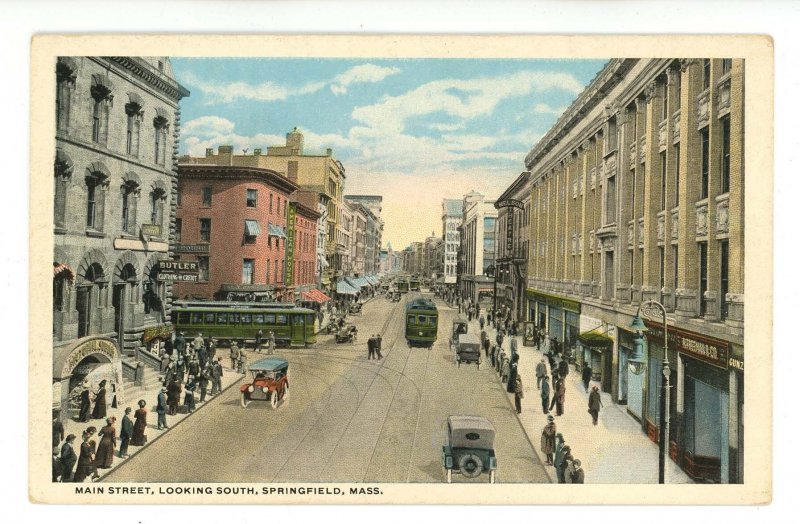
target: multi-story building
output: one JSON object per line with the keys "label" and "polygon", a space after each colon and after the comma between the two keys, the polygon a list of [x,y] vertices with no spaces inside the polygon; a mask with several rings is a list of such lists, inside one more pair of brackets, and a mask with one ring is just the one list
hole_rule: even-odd
{"label": "multi-story building", "polygon": [[327,218],[329,198],[326,194],[301,188],[292,194],[292,200],[302,203],[305,207],[316,211],[319,216],[317,220],[315,248],[316,258],[314,266],[316,271],[315,282],[317,289],[322,289],[322,278],[324,270],[328,267],[328,262],[326,254],[327,224]]}
{"label": "multi-story building", "polygon": [[294,291],[294,300],[298,302],[308,300],[319,302],[328,298],[328,296],[310,292],[316,288],[316,271],[317,253],[316,247],[318,222],[321,217],[321,213],[306,205],[292,194],[287,211],[286,252],[285,274],[284,283],[287,288]]}
{"label": "multi-story building", "polygon": [[353,239],[355,232],[355,218],[351,206],[345,202],[339,207],[340,218],[336,230],[336,249],[334,263],[338,270],[336,281],[340,280],[346,276],[352,276],[353,272],[353,264],[352,251]]}
{"label": "multi-story building", "polygon": [[366,252],[365,259],[365,270],[367,274],[373,274],[379,272],[380,260],[380,252],[382,244],[382,238],[384,223],[381,217],[382,205],[382,196],[376,195],[345,195],[345,200],[351,202],[356,202],[362,205],[370,212],[368,215]]}
{"label": "multi-story building", "polygon": [[531,197],[529,184],[530,172],[522,172],[495,202],[494,206],[498,210],[496,238],[497,253],[495,266],[496,300],[498,308],[502,305],[512,312],[512,319],[517,320],[527,318],[524,295],[527,284],[527,270],[529,235],[530,203]]}
{"label": "multi-story building", "polygon": [[132,377],[138,361],[156,365],[159,341],[171,334],[170,320],[172,284],[159,277],[159,261],[171,257],[170,232],[174,218],[176,173],[175,154],[180,128],[179,100],[190,93],[176,81],[168,57],[59,57],[55,65],[55,109],[56,133],[54,207],[53,344],[54,404],[70,414],[69,396],[87,379],[94,390],[98,381],[106,378],[117,401],[123,401],[123,376]]}
{"label": "multi-story building", "polygon": [[[290,206],[290,195],[298,188],[295,184],[274,171],[262,168],[230,165],[225,158],[232,153],[230,146],[220,146],[218,158],[221,164],[195,163],[193,158],[185,157],[180,158],[175,252],[177,260],[197,262],[199,272],[197,282],[175,282],[174,295],[183,299],[282,301],[294,301],[294,267],[287,275],[287,261],[293,262],[293,249],[287,250],[287,218]],[[304,224],[304,232],[317,228],[315,224]]]}
{"label": "multi-story building", "polygon": [[[590,363],[596,378],[616,402],[623,403],[653,441],[666,436],[658,435],[661,361],[668,357],[675,394],[670,396],[670,448],[672,457],[692,478],[720,482],[742,482],[743,456],[744,304],[744,61],[739,59],[613,59],[606,66],[525,158],[532,180],[528,296],[528,316],[569,346],[577,346],[579,359]],[[642,303],[657,300],[667,309],[668,348],[663,348],[662,318],[647,319],[645,358],[636,358],[632,323]]]}
{"label": "multi-story building", "polygon": [[423,278],[431,278],[435,280],[442,276],[441,273],[442,260],[437,257],[443,253],[443,250],[439,247],[443,245],[443,239],[432,232],[431,236],[425,239],[424,247]]}
{"label": "multi-story building", "polygon": [[460,244],[460,237],[459,228],[463,219],[463,200],[455,199],[444,199],[442,203],[442,235],[445,242],[444,246],[443,263],[443,283],[447,288],[452,289],[456,286],[457,280],[458,258],[458,252]]}
{"label": "multi-story building", "polygon": [[352,270],[350,274],[357,277],[363,276],[365,272],[367,248],[367,236],[368,210],[359,204],[345,201],[352,211],[354,229],[352,234],[351,247],[351,254]]}
{"label": "multi-story building", "polygon": [[460,276],[460,289],[462,298],[470,298],[473,303],[481,302],[484,307],[493,306],[494,288],[494,279],[492,275],[495,268],[495,223],[497,215],[493,200],[486,200],[482,194],[472,191],[463,197],[464,218],[459,230],[463,260],[462,272]]}

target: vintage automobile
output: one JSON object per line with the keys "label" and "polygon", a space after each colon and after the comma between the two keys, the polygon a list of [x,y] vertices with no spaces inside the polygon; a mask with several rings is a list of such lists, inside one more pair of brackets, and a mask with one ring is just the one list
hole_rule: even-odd
{"label": "vintage automobile", "polygon": [[345,324],[338,330],[336,334],[335,339],[337,343],[353,342],[357,336],[357,328],[353,325],[349,324]]}
{"label": "vintage automobile", "polygon": [[362,311],[362,304],[360,303],[354,303],[349,306],[349,313],[355,315],[361,315]]}
{"label": "vintage automobile", "polygon": [[269,401],[273,409],[277,408],[278,401],[286,400],[289,392],[288,371],[288,360],[273,357],[259,360],[249,365],[248,370],[252,378],[250,383],[240,385],[241,401],[242,407],[247,407],[252,400],[265,400]]}
{"label": "vintage automobile", "polygon": [[399,302],[401,299],[401,292],[397,291],[394,291],[392,295],[392,302]]}
{"label": "vintage automobile", "polygon": [[457,346],[455,349],[455,363],[459,368],[461,363],[475,363],[480,370],[481,358],[481,343],[480,339],[477,335],[468,333],[458,335],[458,341]]}
{"label": "vintage automobile", "polygon": [[459,335],[468,333],[468,324],[466,320],[459,318],[453,321],[452,326],[450,342],[451,349],[457,348]]}
{"label": "vintage automobile", "polygon": [[444,469],[446,482],[451,484],[453,472],[459,473],[467,478],[475,478],[485,472],[489,472],[489,483],[495,483],[497,464],[494,447],[495,429],[489,420],[484,417],[469,415],[450,415],[447,420],[447,441],[443,448],[442,460]]}

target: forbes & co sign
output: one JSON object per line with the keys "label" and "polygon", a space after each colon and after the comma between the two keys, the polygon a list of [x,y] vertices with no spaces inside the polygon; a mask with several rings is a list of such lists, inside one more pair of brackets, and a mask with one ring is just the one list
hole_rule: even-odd
{"label": "forbes & co sign", "polygon": [[172,281],[197,282],[199,272],[198,263],[194,261],[186,261],[158,260],[158,273],[157,280],[163,282]]}

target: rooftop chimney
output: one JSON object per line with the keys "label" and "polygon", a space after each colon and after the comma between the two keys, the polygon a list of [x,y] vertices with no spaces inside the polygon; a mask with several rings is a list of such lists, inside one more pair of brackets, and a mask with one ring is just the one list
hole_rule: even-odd
{"label": "rooftop chimney", "polygon": [[255,148],[253,152],[253,155],[256,156],[260,156],[262,153],[262,149],[260,148]]}
{"label": "rooftop chimney", "polygon": [[213,156],[214,152],[213,148],[206,148],[205,152],[205,156],[208,157]]}

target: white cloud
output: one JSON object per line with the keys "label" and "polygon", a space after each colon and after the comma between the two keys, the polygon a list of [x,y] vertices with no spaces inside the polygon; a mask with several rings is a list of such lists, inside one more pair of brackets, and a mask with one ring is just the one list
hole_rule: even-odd
{"label": "white cloud", "polygon": [[403,132],[407,120],[414,117],[439,113],[466,120],[490,115],[501,101],[507,98],[525,96],[552,90],[566,91],[576,95],[581,92],[584,86],[572,75],[567,73],[522,71],[513,74],[464,80],[456,79],[448,79],[432,81],[399,96],[386,96],[379,102],[373,105],[356,107],[351,114],[354,119],[367,125],[382,129],[387,132]]}
{"label": "white cloud", "polygon": [[371,64],[361,64],[351,68],[335,77],[331,83],[330,88],[333,93],[338,95],[343,94],[347,91],[348,86],[355,83],[377,83],[392,75],[399,73],[400,69],[396,67],[384,67]]}
{"label": "white cloud", "polygon": [[189,135],[195,135],[205,137],[217,136],[232,133],[235,126],[233,122],[225,118],[214,116],[204,116],[186,122],[181,127],[181,132],[184,136]]}
{"label": "white cloud", "polygon": [[207,97],[206,104],[219,103],[230,103],[240,99],[262,101],[285,100],[290,93],[286,88],[271,82],[266,82],[256,85],[243,82],[217,83],[203,80],[191,73],[186,73],[180,80],[199,89]]}
{"label": "white cloud", "polygon": [[426,127],[433,130],[445,132],[450,132],[462,129],[467,125],[463,121],[462,123],[450,124],[438,123],[434,124],[430,124]]}
{"label": "white cloud", "polygon": [[560,116],[567,108],[567,106],[553,107],[545,103],[536,103],[533,109],[534,113],[547,114],[551,114],[556,116]]}

